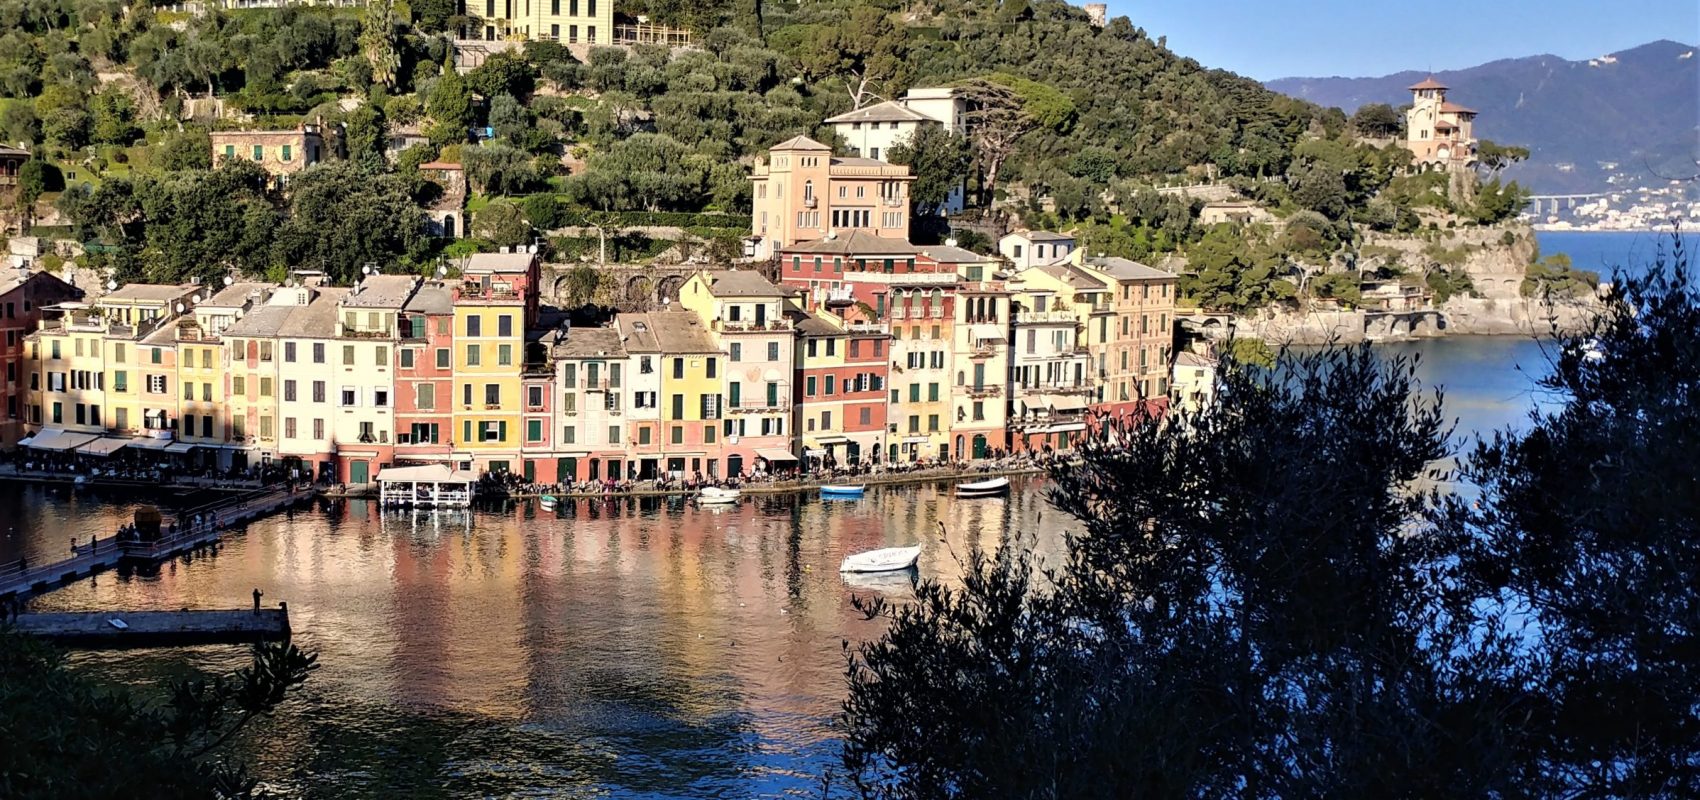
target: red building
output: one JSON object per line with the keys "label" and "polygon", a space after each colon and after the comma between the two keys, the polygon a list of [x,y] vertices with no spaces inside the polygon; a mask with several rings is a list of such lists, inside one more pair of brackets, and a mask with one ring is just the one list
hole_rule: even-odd
{"label": "red building", "polygon": [[79,299],[84,295],[81,290],[48,273],[16,270],[0,276],[0,358],[4,371],[0,392],[4,397],[4,416],[0,418],[0,452],[16,447],[24,432],[27,386],[24,339],[39,327],[42,307]]}
{"label": "red building", "polygon": [[452,437],[454,309],[450,290],[440,284],[427,284],[416,292],[403,309],[397,358],[395,397],[396,417],[396,443],[394,458],[400,464],[451,462]]}

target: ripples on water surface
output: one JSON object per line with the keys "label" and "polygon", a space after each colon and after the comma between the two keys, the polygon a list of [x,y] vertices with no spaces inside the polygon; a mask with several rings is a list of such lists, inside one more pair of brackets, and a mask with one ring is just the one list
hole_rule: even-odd
{"label": "ripples on water surface", "polygon": [[[680,501],[577,502],[552,515],[524,502],[506,511],[413,516],[380,513],[367,502],[258,522],[212,555],[172,563],[153,576],[106,575],[38,598],[37,609],[227,607],[248,605],[255,586],[290,605],[298,643],[320,653],[321,669],[252,746],[252,761],[283,789],[311,796],[515,796],[744,797],[809,792],[835,755],[828,725],[842,695],[842,640],[860,641],[882,630],[853,609],[836,565],[846,552],[923,541],[922,574],[954,576],[954,556],[974,544],[995,548],[1010,532],[1043,529],[1040,552],[1055,552],[1064,518],[1047,507],[1036,479],[1008,498],[957,501],[941,486],[871,491],[862,501],[754,497],[726,510],[704,510]],[[80,653],[75,660],[115,682],[142,684],[189,670],[232,670],[247,660],[241,647]],[[36,487],[0,486],[0,500],[30,509],[38,539],[68,523],[96,532],[120,518],[126,502]],[[941,542],[936,519],[950,531]]]}

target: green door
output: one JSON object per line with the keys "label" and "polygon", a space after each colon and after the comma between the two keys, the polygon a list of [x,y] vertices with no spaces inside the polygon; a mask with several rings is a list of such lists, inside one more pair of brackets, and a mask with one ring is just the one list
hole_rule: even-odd
{"label": "green door", "polygon": [[351,463],[351,477],[350,482],[356,484],[363,484],[369,482],[369,462],[365,460],[356,460]]}
{"label": "green door", "polygon": [[987,457],[987,441],[985,435],[976,435],[972,441],[972,457],[975,459],[983,459]]}

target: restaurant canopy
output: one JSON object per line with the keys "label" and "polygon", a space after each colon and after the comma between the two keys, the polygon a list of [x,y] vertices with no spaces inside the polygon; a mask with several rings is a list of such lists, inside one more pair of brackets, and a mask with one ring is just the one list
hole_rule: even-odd
{"label": "restaurant canopy", "polygon": [[798,461],[797,457],[788,451],[775,448],[760,448],[755,451],[758,456],[771,462],[790,461]]}
{"label": "restaurant canopy", "polygon": [[77,452],[88,455],[106,457],[130,444],[130,439],[122,437],[101,437],[77,448]]}
{"label": "restaurant canopy", "polygon": [[99,435],[70,432],[61,429],[47,428],[41,431],[31,438],[28,446],[38,450],[63,452],[75,449],[100,438]]}

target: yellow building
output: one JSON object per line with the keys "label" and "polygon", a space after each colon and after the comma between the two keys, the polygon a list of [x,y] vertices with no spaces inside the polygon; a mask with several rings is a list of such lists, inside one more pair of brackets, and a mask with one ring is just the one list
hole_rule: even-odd
{"label": "yellow building", "polygon": [[[637,391],[632,422],[632,459],[636,461],[640,478],[664,472],[677,477],[693,478],[699,471],[706,477],[723,475],[721,459],[724,440],[720,427],[725,416],[724,395],[724,354],[715,347],[707,327],[697,315],[685,310],[618,315],[614,326],[624,337],[626,349],[640,364],[634,385]],[[652,384],[656,390],[641,398]],[[649,412],[645,405],[653,406],[658,413]],[[647,363],[653,371],[643,371]]]}
{"label": "yellow building", "polygon": [[513,38],[557,41],[569,44],[610,45],[614,40],[614,17],[613,0],[481,0],[472,0],[465,5],[474,34],[488,41]]}
{"label": "yellow building", "polygon": [[462,282],[454,291],[454,408],[455,456],[463,469],[508,471],[519,466],[522,431],[522,378],[525,362],[526,331],[536,320],[538,260],[534,253],[476,253],[461,266]]}
{"label": "yellow building", "polygon": [[[171,420],[164,415],[144,421],[142,394],[147,377],[143,375],[144,341],[165,329],[198,287],[132,284],[90,303],[63,303],[43,310],[42,328],[26,339],[30,388],[28,427],[35,432],[31,446],[39,450],[63,452],[88,448],[98,456],[115,451],[117,446],[93,444],[92,439],[111,433],[115,441],[145,429],[157,433],[163,442]],[[59,438],[62,431],[83,435],[77,439]],[[175,404],[160,404],[175,413]]]}

